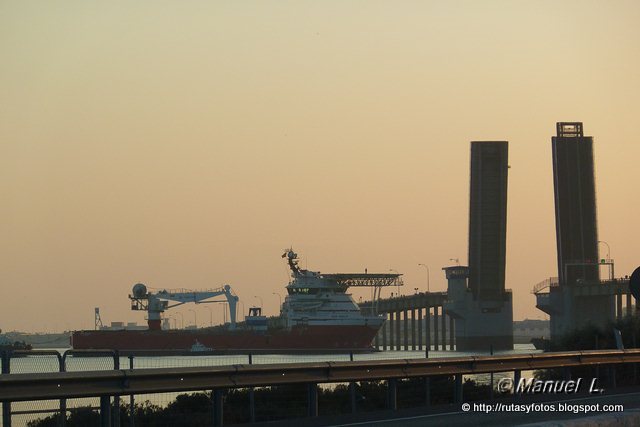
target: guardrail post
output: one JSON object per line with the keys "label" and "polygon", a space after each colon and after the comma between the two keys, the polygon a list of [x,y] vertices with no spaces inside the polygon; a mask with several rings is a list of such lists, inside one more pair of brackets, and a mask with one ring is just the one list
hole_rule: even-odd
{"label": "guardrail post", "polygon": [[455,381],[454,394],[455,392],[454,401],[456,403],[461,403],[463,400],[463,389],[462,378],[462,374],[456,374],[455,377]]}
{"label": "guardrail post", "polygon": [[[113,403],[112,412],[113,413],[112,420],[112,427],[120,427],[120,395],[114,395],[113,399]],[[120,355],[118,350],[115,350],[113,355],[114,359],[114,370],[120,370]]]}
{"label": "guardrail post", "polygon": [[[131,427],[135,427],[135,398],[133,394],[132,393],[129,397],[130,403],[130,409],[129,413],[130,425]],[[129,362],[129,369],[132,370],[134,369],[134,358],[133,354],[128,356]]]}
{"label": "guardrail post", "polygon": [[[58,423],[59,427],[65,427],[66,425],[67,399],[60,399],[59,404],[59,414]],[[62,356],[58,351],[59,372],[65,372],[66,368]]]}
{"label": "guardrail post", "polygon": [[307,385],[308,389],[308,417],[318,417],[318,392],[316,383],[310,383]]}
{"label": "guardrail post", "polygon": [[250,421],[251,423],[255,423],[255,394],[254,389],[252,386],[249,391],[249,409]]}
{"label": "guardrail post", "polygon": [[614,389],[617,387],[616,376],[616,369],[615,365],[610,365],[609,367],[609,371],[611,388],[615,388]]}
{"label": "guardrail post", "polygon": [[[490,385],[489,396],[490,400],[493,400],[494,398],[494,374],[492,371],[490,374]],[[494,353],[493,349],[493,345],[491,343],[490,348],[490,355],[493,355]]]}
{"label": "guardrail post", "polygon": [[393,410],[397,410],[397,378],[392,378],[387,381],[388,385],[387,408]]}
{"label": "guardrail post", "polygon": [[[633,385],[637,385],[637,363],[633,363]],[[636,341],[636,336],[635,329],[632,334],[632,346],[634,349],[637,348]],[[632,315],[630,313],[631,308],[631,304],[628,304],[628,311],[629,309],[628,315]]]}
{"label": "guardrail post", "polygon": [[430,385],[430,377],[426,377],[424,378],[425,384],[425,404],[428,408],[431,404],[431,400]]}
{"label": "guardrail post", "polygon": [[[3,414],[2,418],[3,426],[7,427],[11,427],[11,402],[6,402],[2,401]],[[1,351],[2,363],[2,371],[1,369],[2,374],[10,374],[10,351]]]}
{"label": "guardrail post", "polygon": [[356,391],[356,383],[354,382],[350,382],[349,386],[351,405],[351,410],[352,414],[357,412]]}
{"label": "guardrail post", "polygon": [[100,396],[100,427],[111,427],[111,405],[110,396]]}
{"label": "guardrail post", "polygon": [[[351,410],[352,414],[357,412],[356,399],[356,393],[355,382],[350,382],[349,384],[349,388],[351,404]],[[351,363],[352,362],[354,361],[354,355],[353,351],[350,351],[349,355]]]}
{"label": "guardrail post", "polygon": [[222,390],[218,389],[214,389],[211,395],[212,400],[213,420],[213,425],[216,427],[221,427],[223,424],[223,407]]}

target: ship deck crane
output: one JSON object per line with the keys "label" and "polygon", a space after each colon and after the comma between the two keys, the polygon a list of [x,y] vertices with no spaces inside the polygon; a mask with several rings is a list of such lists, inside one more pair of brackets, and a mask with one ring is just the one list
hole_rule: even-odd
{"label": "ship deck crane", "polygon": [[[235,329],[236,325],[236,306],[238,301],[238,297],[232,293],[230,285],[225,285],[219,288],[199,291],[183,289],[175,290],[171,290],[149,291],[145,284],[139,283],[133,286],[132,295],[129,295],[132,310],[146,310],[148,314],[148,322],[149,330],[161,330],[161,315],[166,310],[187,303],[212,303],[220,301],[208,301],[209,299],[223,295],[229,305],[230,317],[230,329]],[[170,305],[170,301],[177,302]]]}

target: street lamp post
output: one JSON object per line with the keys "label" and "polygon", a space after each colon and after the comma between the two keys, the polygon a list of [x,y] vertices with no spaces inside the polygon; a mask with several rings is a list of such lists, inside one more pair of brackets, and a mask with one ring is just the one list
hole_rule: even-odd
{"label": "street lamp post", "polygon": [[282,298],[280,294],[281,293],[274,292],[271,294],[276,295],[280,298],[279,299],[280,307],[282,307]]}
{"label": "street lamp post", "polygon": [[184,318],[182,313],[180,312],[176,312],[176,314],[180,316],[181,320],[181,329],[184,329]]}
{"label": "street lamp post", "polygon": [[609,261],[610,259],[610,247],[608,243],[604,241],[598,241],[598,243],[601,243],[606,245],[607,249],[607,256],[606,260]]}
{"label": "street lamp post", "polygon": [[[610,247],[608,243],[604,241],[598,241],[598,243],[606,244],[607,250],[606,262],[609,266],[609,272],[610,280],[613,280],[615,276],[614,275],[613,266],[613,262],[610,257]],[[598,260],[598,264],[600,264],[600,260]]]}
{"label": "street lamp post", "polygon": [[420,263],[419,262],[418,266],[422,266],[426,268],[427,272],[427,292],[430,292],[430,272],[429,268],[426,264]]}

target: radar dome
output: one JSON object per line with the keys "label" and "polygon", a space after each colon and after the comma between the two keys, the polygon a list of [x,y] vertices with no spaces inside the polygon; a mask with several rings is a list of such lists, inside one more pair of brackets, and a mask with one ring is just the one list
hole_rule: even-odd
{"label": "radar dome", "polygon": [[137,298],[141,298],[145,296],[147,293],[147,289],[145,285],[141,283],[137,283],[139,284],[134,285],[132,291],[133,295]]}

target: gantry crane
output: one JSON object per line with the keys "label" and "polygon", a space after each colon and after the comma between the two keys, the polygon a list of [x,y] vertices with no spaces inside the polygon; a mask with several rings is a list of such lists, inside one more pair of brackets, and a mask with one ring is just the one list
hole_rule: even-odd
{"label": "gantry crane", "polygon": [[[229,305],[230,315],[230,329],[235,329],[236,325],[236,305],[238,301],[238,297],[232,293],[231,287],[228,285],[214,289],[198,291],[184,289],[172,290],[149,291],[145,284],[139,283],[133,286],[132,293],[129,297],[132,303],[131,310],[146,310],[148,314],[148,325],[150,330],[161,330],[161,314],[166,310],[173,307],[187,303],[212,303],[220,301],[205,301],[218,296],[224,295]],[[170,305],[169,301],[173,301],[177,303]]]}

